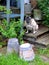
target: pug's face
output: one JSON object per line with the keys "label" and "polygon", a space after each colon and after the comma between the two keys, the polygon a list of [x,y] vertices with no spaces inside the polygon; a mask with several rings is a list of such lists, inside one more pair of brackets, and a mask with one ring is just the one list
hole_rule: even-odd
{"label": "pug's face", "polygon": [[28,17],[28,15],[25,19],[28,24],[30,23],[31,17]]}

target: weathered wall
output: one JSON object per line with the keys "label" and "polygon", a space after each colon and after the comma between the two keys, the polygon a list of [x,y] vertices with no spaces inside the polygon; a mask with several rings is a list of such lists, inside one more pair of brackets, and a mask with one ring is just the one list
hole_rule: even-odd
{"label": "weathered wall", "polygon": [[35,0],[30,0],[31,4],[32,7],[35,8],[37,4],[37,1]]}

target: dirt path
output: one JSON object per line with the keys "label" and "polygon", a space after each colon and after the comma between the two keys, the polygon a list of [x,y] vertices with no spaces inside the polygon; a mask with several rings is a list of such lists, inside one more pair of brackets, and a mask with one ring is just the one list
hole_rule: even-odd
{"label": "dirt path", "polygon": [[4,47],[2,48],[0,48],[0,54],[5,54],[6,53],[6,49],[8,48]]}

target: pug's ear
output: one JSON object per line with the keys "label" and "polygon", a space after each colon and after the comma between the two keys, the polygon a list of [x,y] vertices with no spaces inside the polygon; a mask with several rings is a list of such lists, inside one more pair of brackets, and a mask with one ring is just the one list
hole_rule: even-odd
{"label": "pug's ear", "polygon": [[28,17],[25,17],[25,21],[27,18]]}
{"label": "pug's ear", "polygon": [[26,18],[30,16],[26,15]]}
{"label": "pug's ear", "polygon": [[28,19],[28,15],[26,15],[25,18],[25,20]]}

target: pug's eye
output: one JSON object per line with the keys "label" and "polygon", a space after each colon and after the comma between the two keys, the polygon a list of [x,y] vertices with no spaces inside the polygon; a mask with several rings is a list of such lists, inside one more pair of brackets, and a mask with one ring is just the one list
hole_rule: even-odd
{"label": "pug's eye", "polygon": [[31,19],[31,17],[28,18]]}

